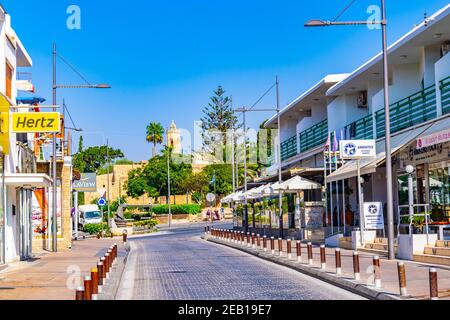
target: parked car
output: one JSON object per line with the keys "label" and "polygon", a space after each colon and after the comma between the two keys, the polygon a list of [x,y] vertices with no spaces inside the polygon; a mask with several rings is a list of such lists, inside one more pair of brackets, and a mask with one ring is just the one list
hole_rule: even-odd
{"label": "parked car", "polygon": [[80,229],[83,229],[86,224],[98,224],[102,223],[102,214],[99,208],[96,204],[91,204],[89,205],[82,205],[78,207],[79,217],[79,225]]}

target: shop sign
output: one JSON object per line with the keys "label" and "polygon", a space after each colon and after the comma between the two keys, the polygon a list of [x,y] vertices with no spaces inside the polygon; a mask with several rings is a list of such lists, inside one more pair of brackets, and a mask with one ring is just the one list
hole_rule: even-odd
{"label": "shop sign", "polygon": [[441,161],[449,158],[450,154],[450,141],[445,143],[436,144],[425,147],[418,149],[415,144],[409,145],[406,152],[402,156],[401,158],[404,162],[404,166],[409,165],[407,164],[417,165],[425,163],[432,163]]}
{"label": "shop sign", "polygon": [[364,216],[364,227],[369,230],[384,229],[384,222],[382,202],[366,202],[363,204]]}
{"label": "shop sign", "polygon": [[80,179],[73,182],[73,188],[75,191],[82,192],[95,192],[97,191],[96,180],[96,173],[81,173]]}
{"label": "shop sign", "polygon": [[45,112],[25,113],[13,112],[12,115],[12,131],[18,133],[37,133],[60,132],[60,112]]}
{"label": "shop sign", "polygon": [[344,159],[354,159],[375,158],[376,156],[376,151],[375,140],[340,140],[340,147],[341,157]]}
{"label": "shop sign", "polygon": [[417,138],[417,144],[416,149],[420,149],[438,144],[443,143],[450,141],[450,128],[445,130],[432,134],[422,137]]}

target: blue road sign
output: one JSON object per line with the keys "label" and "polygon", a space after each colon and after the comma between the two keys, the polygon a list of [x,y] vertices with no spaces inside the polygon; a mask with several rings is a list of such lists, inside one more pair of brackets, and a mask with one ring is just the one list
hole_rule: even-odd
{"label": "blue road sign", "polygon": [[100,207],[104,207],[106,205],[106,201],[105,198],[99,198],[97,202],[97,205]]}

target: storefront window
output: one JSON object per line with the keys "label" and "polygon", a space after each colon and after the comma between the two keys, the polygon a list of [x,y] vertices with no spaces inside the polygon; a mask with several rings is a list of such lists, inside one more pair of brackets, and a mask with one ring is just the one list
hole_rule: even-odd
{"label": "storefront window", "polygon": [[441,221],[450,222],[450,161],[445,161],[438,163],[429,165],[429,179],[430,201],[431,206],[432,210],[432,217],[433,221]]}

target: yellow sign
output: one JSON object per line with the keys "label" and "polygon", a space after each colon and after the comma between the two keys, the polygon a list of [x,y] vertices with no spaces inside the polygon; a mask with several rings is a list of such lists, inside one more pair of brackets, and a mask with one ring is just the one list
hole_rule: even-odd
{"label": "yellow sign", "polygon": [[0,153],[7,155],[9,154],[9,122],[10,104],[6,98],[2,95],[0,93]]}
{"label": "yellow sign", "polygon": [[43,112],[25,113],[13,112],[12,115],[12,132],[21,133],[28,133],[51,132],[60,132],[60,113],[56,112]]}

